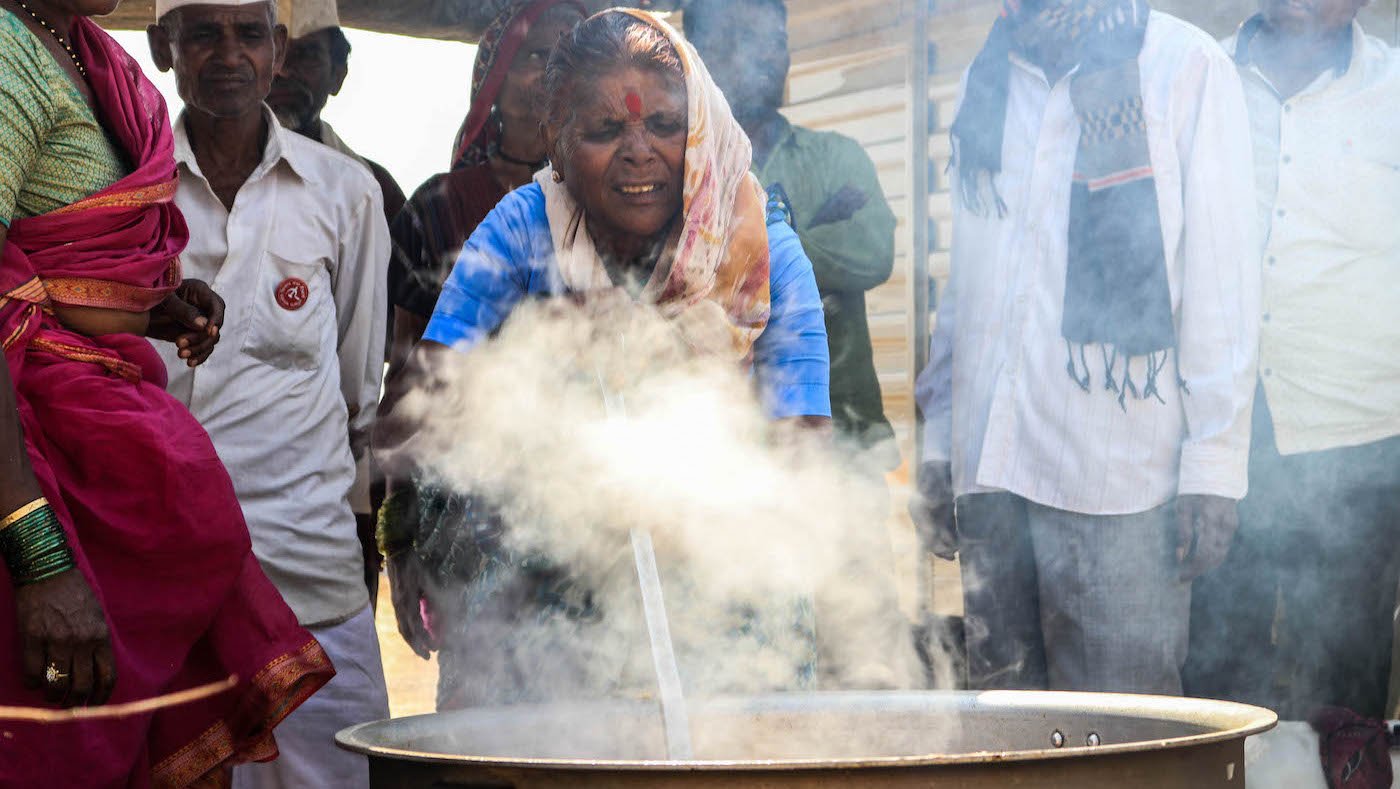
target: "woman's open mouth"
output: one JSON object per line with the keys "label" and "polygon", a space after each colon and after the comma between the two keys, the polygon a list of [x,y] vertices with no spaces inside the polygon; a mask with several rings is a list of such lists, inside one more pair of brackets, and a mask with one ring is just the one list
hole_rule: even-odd
{"label": "woman's open mouth", "polygon": [[625,195],[633,196],[649,194],[663,190],[663,184],[646,184],[642,185],[623,185],[616,188]]}

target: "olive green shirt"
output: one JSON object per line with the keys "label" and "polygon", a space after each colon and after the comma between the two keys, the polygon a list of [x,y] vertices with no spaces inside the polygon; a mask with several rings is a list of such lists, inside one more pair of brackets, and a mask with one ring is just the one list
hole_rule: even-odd
{"label": "olive green shirt", "polygon": [[[855,140],[833,132],[818,132],[793,126],[786,121],[767,160],[755,169],[757,177],[768,190],[780,185],[787,199],[796,232],[813,265],[824,308],[831,361],[831,404],[835,425],[840,435],[866,449],[894,438],[886,416],[875,368],[864,294],[887,281],[893,268],[895,217],[884,196],[873,164],[865,150]],[[868,198],[854,214],[838,221],[812,222],[830,197],[849,185]],[[899,464],[895,455],[889,465]]]}

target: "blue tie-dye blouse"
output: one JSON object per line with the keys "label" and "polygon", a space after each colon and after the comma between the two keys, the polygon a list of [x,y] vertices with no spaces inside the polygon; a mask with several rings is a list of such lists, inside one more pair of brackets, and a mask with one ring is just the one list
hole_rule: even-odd
{"label": "blue tie-dye blouse", "polygon": [[[445,284],[424,338],[460,350],[474,346],[500,327],[517,303],[527,295],[557,295],[565,292],[556,264],[542,189],[535,183],[516,190],[499,203],[471,236]],[[770,215],[768,229],[770,250],[771,320],[754,347],[755,372],[766,413],[775,419],[803,416],[830,416],[829,355],[822,306],[811,264],[791,227]]]}

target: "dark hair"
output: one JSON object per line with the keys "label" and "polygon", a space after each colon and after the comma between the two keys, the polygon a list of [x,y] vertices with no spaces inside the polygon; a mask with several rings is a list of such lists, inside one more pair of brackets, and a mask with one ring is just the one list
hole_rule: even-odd
{"label": "dark hair", "polygon": [[604,11],[581,22],[555,45],[548,62],[543,79],[544,121],[549,127],[558,129],[567,125],[577,104],[577,86],[619,69],[629,67],[658,72],[678,86],[684,86],[683,66],[679,55],[664,32],[646,22],[622,11]]}
{"label": "dark hair", "polygon": [[[725,25],[734,19],[739,19],[756,6],[765,6],[778,12],[785,26],[789,17],[785,0],[691,0],[684,8],[682,19],[684,33],[689,38],[702,29]],[[742,20],[733,24],[742,24]]]}
{"label": "dark hair", "polygon": [[332,62],[335,66],[347,67],[352,47],[342,28],[335,26],[326,29],[328,46]]}

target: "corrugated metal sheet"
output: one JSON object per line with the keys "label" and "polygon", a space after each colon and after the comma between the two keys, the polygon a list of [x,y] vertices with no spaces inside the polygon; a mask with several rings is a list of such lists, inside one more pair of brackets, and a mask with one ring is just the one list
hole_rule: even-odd
{"label": "corrugated metal sheet", "polygon": [[[338,0],[342,22],[347,26],[381,32],[474,43],[484,28],[495,16],[506,0],[342,0]],[[103,20],[103,25],[113,29],[143,29],[153,21],[155,0],[125,0],[115,13]],[[618,5],[640,6],[658,10],[670,10],[678,5],[677,0],[636,0],[632,2],[617,0],[581,0],[595,10]],[[285,6],[296,0],[277,0]]]}

